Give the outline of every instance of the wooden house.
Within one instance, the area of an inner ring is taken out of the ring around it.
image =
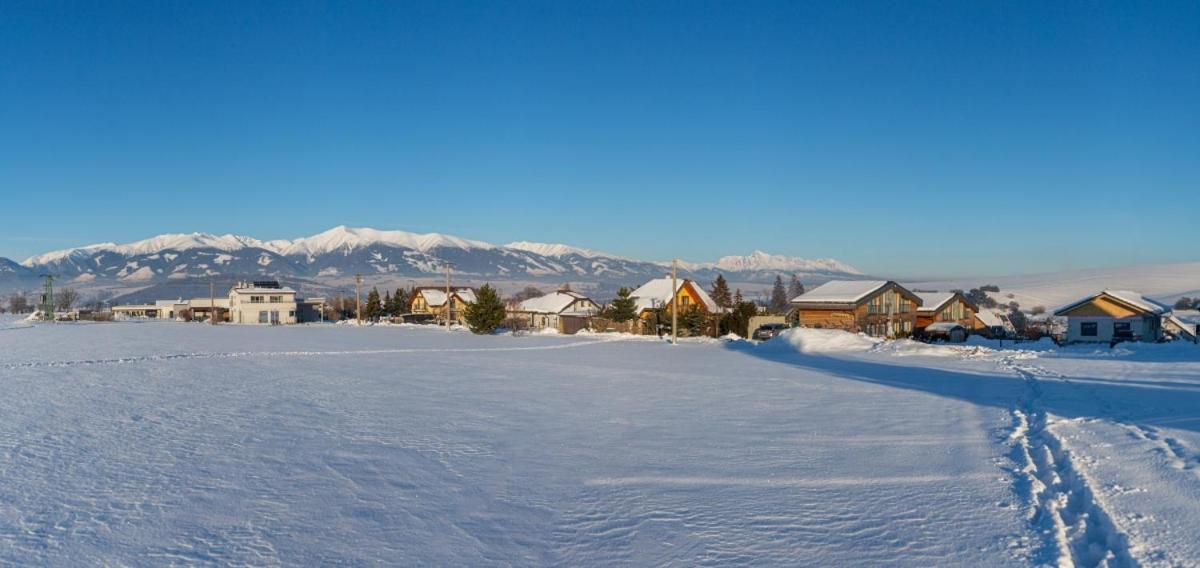
[[[802,327],[838,329],[881,337],[896,337],[912,333],[916,329],[917,310],[922,304],[921,298],[906,288],[893,281],[842,281],[828,282],[791,300],[792,308],[790,315],[792,323]]]
[[[410,310],[409,319],[418,320],[436,320],[445,321],[448,309],[451,320],[462,323],[465,306],[474,303],[476,298],[474,289],[467,287],[452,287],[448,298],[445,287],[417,287],[410,300]]]
[[[970,303],[960,292],[914,292],[923,301],[917,309],[916,329],[921,330],[935,323],[956,323],[968,330],[975,329],[977,325],[975,315],[978,311],[977,307]]]
[[[1167,307],[1136,292],[1124,290],[1105,290],[1066,305],[1055,311],[1055,316],[1066,317],[1068,322],[1065,340],[1070,343],[1085,342],[1113,343],[1126,341],[1157,342],[1163,338],[1162,318],[1168,311]]]
[[[644,319],[651,316],[656,308],[664,308],[669,316],[673,307],[673,296],[677,296],[680,313],[690,310],[693,306],[698,308],[702,313],[713,314],[721,311],[706,291],[690,279],[678,278],[673,295],[672,290],[672,278],[665,277],[649,281],[633,291],[631,295],[635,300],[636,309],[639,316]]]

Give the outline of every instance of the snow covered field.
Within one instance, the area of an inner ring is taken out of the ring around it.
[[[0,322],[0,564],[217,564],[662,565],[1032,565],[1195,565],[1200,557],[1200,347],[1189,345],[1136,346],[1129,349],[936,347],[807,330],[761,345],[696,340],[674,347],[654,340],[576,336],[485,337],[408,327],[291,326],[270,328],[166,323],[30,324],[10,319]]]

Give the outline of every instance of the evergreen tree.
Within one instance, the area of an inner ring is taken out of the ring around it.
[[[785,288],[781,276],[777,275],[773,287],[770,298],[769,308],[774,313],[783,313],[787,311],[789,304],[789,299]]]
[[[394,310],[393,314],[398,316],[409,312],[409,300],[411,295],[406,293],[403,288],[398,287],[393,296]]]
[[[722,275],[719,273],[712,285],[711,296],[716,305],[722,308],[729,308],[732,304],[730,292],[726,281]]]
[[[502,325],[506,317],[505,307],[496,290],[488,284],[484,284],[477,292],[475,302],[466,306],[463,317],[469,328],[476,334],[490,334]]]
[[[806,289],[796,274],[792,274],[788,289],[788,296],[789,300],[793,299],[804,294]]]
[[[390,292],[385,290],[384,297],[382,303],[382,313],[387,316],[391,317],[391,316],[395,315],[394,309],[395,305]]]
[[[626,287],[622,287],[618,292],[618,297],[612,302],[612,306],[610,312],[610,318],[614,321],[620,323],[630,321],[636,317],[636,302],[631,296],[631,290]]]
[[[382,312],[381,300],[377,289],[373,287],[371,291],[369,292],[366,304],[363,309],[363,315],[365,319],[372,321],[377,320],[380,316]]]
[[[743,303],[743,297],[740,288],[736,289],[733,301],[735,307]]]
[[[692,336],[702,335],[706,324],[706,318],[697,305],[692,305],[685,311],[680,314],[679,323],[681,330]]]

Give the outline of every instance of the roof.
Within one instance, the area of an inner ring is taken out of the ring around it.
[[[522,301],[518,306],[519,311],[542,313],[560,313],[578,300],[588,300],[587,296],[573,291],[559,291],[547,295]]]
[[[954,329],[965,329],[962,325],[952,322],[939,322],[928,325],[925,329],[926,332],[948,332]]]
[[[980,310],[974,316],[981,321],[984,325],[991,328],[1000,327],[1005,327],[1003,319],[995,312],[990,310]]]
[[[295,290],[287,287],[273,288],[247,287],[235,287],[230,290],[231,293],[246,294],[270,294],[274,295],[287,294],[296,294]]]
[[[919,312],[934,312],[940,309],[947,303],[955,297],[957,293],[951,292],[913,292],[922,300],[922,304],[918,309]]]
[[[891,281],[854,280],[832,280],[805,293],[792,299],[790,303],[797,304],[857,304],[886,286],[894,284],[908,295],[920,301],[920,298],[898,284]]]
[[[429,306],[435,307],[444,305],[446,302],[446,294],[444,288],[419,288],[417,292],[422,295]],[[470,288],[452,288],[451,293],[459,298],[461,302],[470,303],[474,303],[476,298],[474,290]]]
[[[1126,290],[1111,290],[1107,289],[1061,307],[1054,311],[1055,315],[1065,315],[1069,311],[1079,306],[1092,301],[1102,296],[1106,296],[1135,309],[1151,315],[1163,315],[1169,311],[1168,307],[1137,292]]]
[[[644,284],[632,292],[631,296],[635,299],[636,311],[641,312],[671,301],[675,293],[691,280],[685,279],[677,279],[677,286],[673,292],[671,284],[673,278],[665,277],[652,280]],[[716,304],[703,288],[693,284],[693,289],[707,310],[711,312],[716,312],[720,311]]]

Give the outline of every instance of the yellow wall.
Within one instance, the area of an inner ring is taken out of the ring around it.
[[[1115,302],[1104,296],[1101,296],[1068,311],[1063,315],[1079,317],[1104,317],[1123,318],[1137,316],[1141,314]]]

